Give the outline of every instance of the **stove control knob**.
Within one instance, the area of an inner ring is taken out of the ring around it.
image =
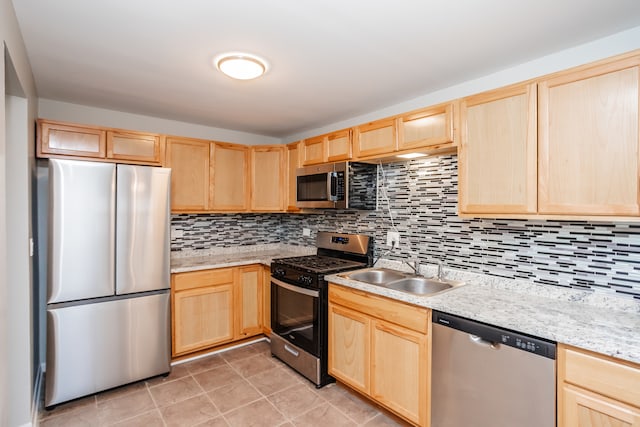
[[[273,272],[273,275],[277,277],[284,277],[286,274],[285,270],[281,268],[275,268]]]
[[[310,276],[305,275],[301,275],[298,279],[298,282],[305,285],[311,285],[313,281],[313,278]]]

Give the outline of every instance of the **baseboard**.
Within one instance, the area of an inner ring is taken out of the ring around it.
[[[255,338],[250,338],[242,342],[237,344],[233,344],[233,343],[228,346],[210,351],[206,351],[192,356],[183,356],[183,358],[175,359],[171,362],[172,367],[173,366],[181,364],[210,356],[216,354],[224,352],[242,347],[253,344],[263,341],[270,341],[268,337],[263,336],[261,337],[259,336]]]
[[[41,410],[40,405],[42,401],[42,397],[44,381],[44,376],[46,368],[46,363],[41,363],[37,370],[32,399],[31,406],[31,419],[32,421],[30,425],[34,427],[37,427],[39,423],[38,422],[40,410]]]

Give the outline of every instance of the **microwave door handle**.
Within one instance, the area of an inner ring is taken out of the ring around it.
[[[328,200],[331,201],[337,201],[337,173],[334,171],[330,172],[328,172],[327,177],[327,188]]]

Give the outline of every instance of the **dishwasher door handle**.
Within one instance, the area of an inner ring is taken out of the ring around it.
[[[495,343],[484,339],[476,335],[470,334],[469,333],[469,338],[473,343],[481,346],[488,347],[492,349],[497,350],[499,349],[500,345],[499,343]]]

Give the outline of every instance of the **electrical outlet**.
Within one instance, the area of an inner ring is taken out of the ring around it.
[[[308,228],[303,228],[302,233],[304,237],[310,237],[311,233],[311,230]]]
[[[389,231],[387,233],[387,246],[391,247],[393,246],[396,250],[399,246],[400,238],[400,236],[399,232],[395,232]]]

